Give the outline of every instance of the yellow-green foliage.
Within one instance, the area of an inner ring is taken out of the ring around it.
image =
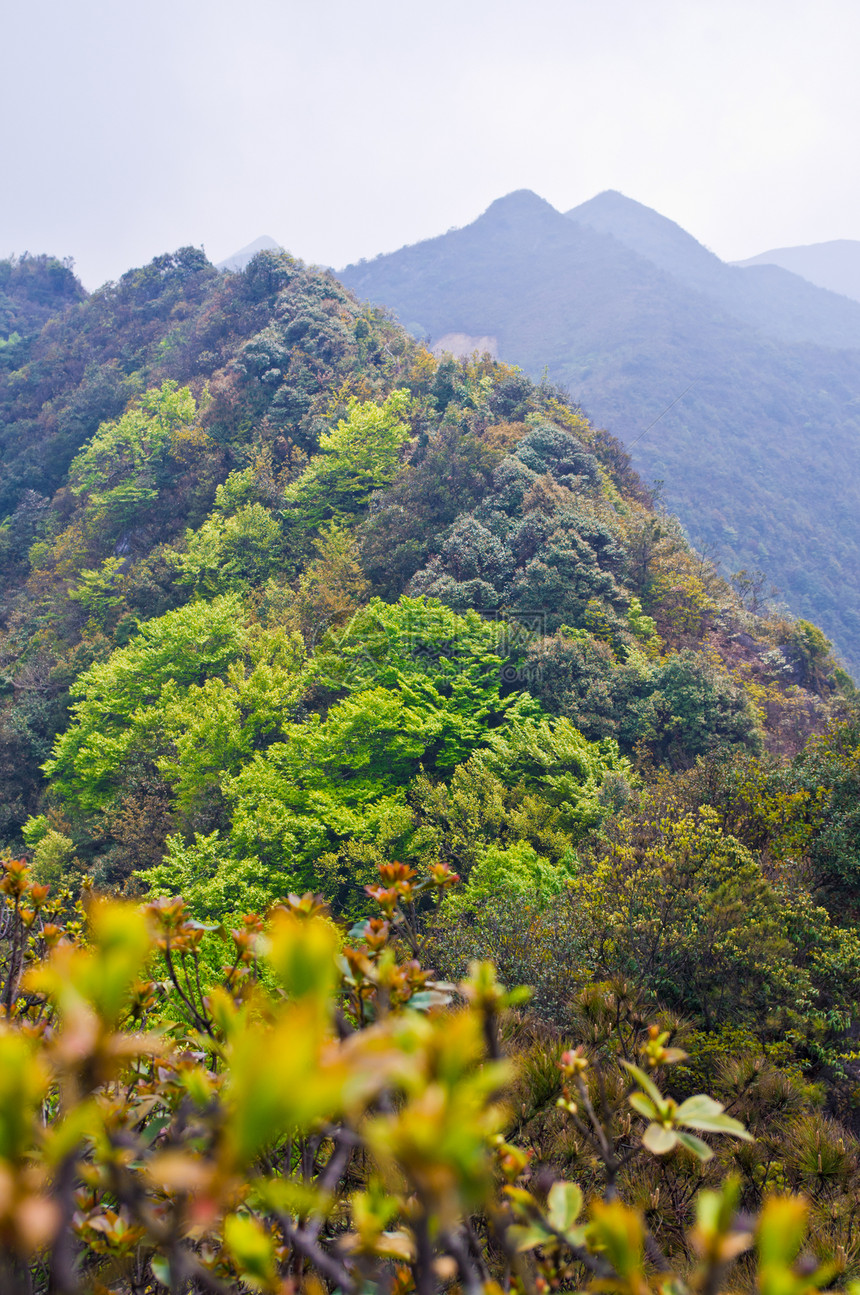
[[[116,421],[103,424],[74,460],[69,470],[69,485],[77,496],[86,493],[89,524],[112,531],[131,520],[135,512],[155,498],[161,483],[160,475],[168,455],[177,449],[192,427],[196,416],[196,404],[188,387],[180,388],[175,381],[167,381],[160,388],[147,391]]]
[[[327,520],[353,514],[365,505],[371,491],[389,483],[395,475],[401,451],[410,434],[407,418],[411,402],[407,390],[396,390],[381,405],[352,399],[348,404],[346,417],[320,437],[319,452],[310,462],[304,472],[285,492],[287,507],[294,510],[300,527],[317,527]]]
[[[435,983],[414,957],[414,906],[421,896],[442,895],[456,879],[442,864],[420,877],[402,865],[383,866],[373,894],[379,915],[351,930],[347,945],[312,895],[290,896],[263,920],[250,913],[236,930],[213,933],[233,950],[229,964],[217,975],[199,957],[207,931],[177,898],[140,908],[101,901],[65,916],[17,861],[0,868],[0,901],[8,944],[0,967],[6,1019],[0,1031],[0,1266],[6,1289],[63,1290],[74,1295],[156,1281],[177,1295],[191,1284],[221,1291],[247,1288],[277,1295],[296,1265],[314,1289],[356,1290],[359,1280],[379,1285],[395,1260],[400,1290],[435,1291],[453,1275],[488,1294],[514,1274],[542,1273],[556,1282],[576,1271],[579,1289],[645,1291],[649,1272],[650,1214],[625,1197],[633,1159],[647,1177],[659,1164],[665,1182],[693,1188],[670,1215],[678,1236],[664,1229],[660,1291],[712,1289],[741,1255],[754,1251],[762,1281],[798,1295],[837,1274],[838,1266],[796,1266],[809,1208],[801,1198],[767,1199],[756,1223],[739,1216],[740,1182],[703,1177],[718,1145],[751,1143],[751,1135],[721,1102],[699,1092],[679,1103],[665,1093],[666,1069],[686,1056],[658,1026],[632,1033],[635,1061],[609,1051],[599,1063],[583,1045],[557,1054],[557,1118],[572,1137],[592,1142],[592,1167],[581,1186],[556,1174],[539,1183],[528,1173],[533,1151],[517,1133],[519,1115],[506,1103],[518,1066],[500,1047],[500,1014],[524,999],[501,988],[490,963],[474,964],[452,1007],[453,986]],[[831,1148],[815,1133],[819,1165],[837,1171]],[[592,1102],[596,1084],[603,1096],[599,1115]],[[699,1257],[690,1271],[689,1243]]]
[[[729,1022],[746,1026],[767,1040],[790,1030],[814,1031],[838,1023],[839,1013],[849,1013],[860,985],[860,945],[853,930],[840,929],[801,887],[770,882],[757,858],[734,838],[719,830],[717,813],[705,807],[694,815],[669,802],[658,819],[645,814],[620,827],[570,883],[569,907],[579,915],[579,932],[595,973],[602,977],[623,974],[650,988],[662,1001],[700,1014],[709,1029]]]

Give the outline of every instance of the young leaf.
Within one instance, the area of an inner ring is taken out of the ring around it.
[[[553,1227],[562,1232],[567,1232],[576,1220],[582,1208],[583,1200],[582,1192],[578,1185],[571,1183],[557,1181],[551,1187],[548,1194],[548,1207],[547,1216]]]
[[[665,1099],[656,1086],[647,1074],[633,1063],[622,1060],[620,1064],[631,1074],[638,1084],[642,1087],[658,1108],[663,1106]]]
[[[596,1201],[592,1207],[592,1237],[621,1278],[631,1282],[631,1286],[625,1285],[624,1289],[632,1289],[634,1280],[638,1289],[644,1288],[644,1282],[639,1283],[643,1260],[644,1236],[642,1219],[636,1211],[626,1207],[619,1199],[608,1202]]]
[[[808,1204],[797,1196],[770,1197],[763,1207],[758,1223],[756,1242],[761,1267],[780,1266],[790,1266],[801,1247],[805,1236]]]
[[[150,1261],[150,1265],[153,1275],[160,1284],[168,1288],[171,1288],[171,1277],[169,1261],[165,1257],[158,1255],[154,1255]]]
[[[694,1128],[709,1131],[727,1133],[747,1141],[754,1140],[740,1122],[725,1114],[723,1105],[702,1093],[688,1099],[676,1110],[675,1117],[678,1123]]]
[[[701,1139],[692,1134],[679,1131],[676,1133],[677,1141],[700,1160],[700,1162],[705,1163],[713,1157],[713,1152],[709,1146]]]
[[[231,1214],[224,1220],[224,1235],[226,1245],[243,1276],[254,1284],[270,1284],[274,1277],[274,1244],[272,1238],[255,1219],[247,1215]]]
[[[513,1225],[507,1229],[507,1237],[517,1252],[523,1253],[550,1242],[554,1242],[554,1238],[538,1225],[526,1226]]]
[[[651,1123],[646,1129],[642,1139],[643,1145],[654,1154],[661,1155],[668,1153],[676,1146],[679,1136],[674,1130],[666,1128],[659,1124]]]
[[[640,1114],[650,1120],[657,1120],[661,1117],[661,1112],[649,1098],[642,1093],[634,1092],[629,1096],[628,1100],[631,1106]]]

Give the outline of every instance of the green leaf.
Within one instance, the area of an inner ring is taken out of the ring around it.
[[[165,1257],[158,1255],[154,1255],[150,1260],[150,1267],[154,1276],[159,1283],[169,1289],[171,1286],[171,1277],[169,1261]]]
[[[677,1114],[678,1118],[687,1122],[695,1118],[704,1118],[708,1119],[721,1114],[725,1109],[723,1105],[706,1094],[698,1094],[687,1099],[678,1107]]]
[[[558,1181],[553,1184],[548,1194],[548,1207],[547,1216],[553,1227],[562,1232],[567,1232],[577,1218],[582,1208],[583,1202],[582,1190],[576,1184]]]
[[[727,1133],[747,1141],[754,1140],[740,1122],[724,1114],[724,1106],[707,1095],[700,1094],[687,1099],[678,1109],[675,1116],[677,1122],[686,1126],[707,1131]]]
[[[452,995],[435,990],[422,990],[413,995],[409,1000],[408,1006],[415,1010],[422,1011],[427,1011],[432,1008],[446,1006],[451,1002]]]
[[[503,1187],[504,1195],[522,1210],[529,1212],[534,1211],[537,1207],[536,1201],[530,1191],[510,1185]]]
[[[171,1123],[172,1115],[165,1115],[152,1120],[144,1129],[140,1136],[142,1145],[147,1146],[151,1145],[162,1131]]]
[[[702,1123],[692,1124],[692,1126],[703,1130],[729,1134],[743,1140],[751,1142],[755,1140],[741,1123],[728,1115],[721,1115],[708,1124]]]
[[[789,1268],[802,1246],[806,1233],[808,1210],[808,1204],[797,1196],[770,1197],[765,1203],[758,1220],[756,1243],[761,1268]]]
[[[257,1282],[268,1283],[274,1277],[274,1244],[272,1238],[255,1219],[247,1215],[234,1214],[227,1216],[224,1222],[224,1237],[226,1246],[243,1276]]]
[[[651,1123],[646,1129],[642,1139],[643,1145],[655,1155],[662,1155],[668,1153],[676,1146],[679,1135],[672,1129],[668,1129],[659,1124]]]
[[[548,1243],[554,1243],[555,1239],[538,1226],[519,1226],[515,1225],[508,1228],[506,1236],[517,1252],[522,1253]]]
[[[659,1090],[647,1074],[633,1063],[622,1060],[621,1064],[633,1077],[650,1097],[655,1104],[660,1108],[664,1105],[665,1099]]]
[[[701,1234],[709,1238],[727,1233],[732,1230],[741,1195],[741,1183],[738,1177],[730,1176],[724,1183],[720,1191],[702,1191],[697,1198],[696,1207],[696,1225]]]
[[[676,1136],[679,1143],[698,1158],[700,1162],[705,1163],[713,1157],[713,1152],[704,1141],[692,1134],[682,1132],[678,1131]]]
[[[591,1235],[592,1243],[602,1252],[623,1280],[623,1285],[617,1284],[615,1289],[645,1289],[645,1284],[642,1275],[643,1250],[644,1246],[643,1219],[637,1211],[627,1207],[617,1199],[609,1202],[595,1201],[591,1207],[593,1221]]]
[[[642,1093],[634,1092],[629,1096],[628,1100],[631,1106],[640,1114],[650,1120],[656,1120],[660,1118],[661,1112],[650,1099]]]

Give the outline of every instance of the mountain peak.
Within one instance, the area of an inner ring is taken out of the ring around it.
[[[616,190],[607,190],[564,214],[570,219],[610,235],[669,272],[678,273],[679,262],[685,263],[688,271],[695,267],[706,271],[721,263],[718,258],[675,222]]]
[[[573,219],[575,213],[604,209],[628,210],[640,213],[646,213],[652,216],[659,216],[657,212],[636,200],[629,197],[617,189],[606,189],[596,195],[565,214]],[[665,219],[661,215],[660,220]]]
[[[240,272],[252,260],[254,256],[263,251],[281,251],[285,250],[273,239],[267,235],[263,235],[217,264],[216,268],[223,271]]]
[[[488,221],[493,223],[516,224],[537,220],[544,220],[548,217],[557,219],[562,215],[545,200],[531,190],[518,189],[494,201],[479,218],[479,221]]]
[[[548,202],[533,191],[526,188],[522,188],[513,191],[493,201],[484,214],[500,210],[555,210]]]

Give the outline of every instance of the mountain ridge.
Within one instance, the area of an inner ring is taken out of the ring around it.
[[[860,240],[841,239],[818,243],[773,249],[733,264],[741,267],[768,266],[779,266],[819,286],[847,297],[855,301],[860,301]]]
[[[676,223],[612,189],[565,213],[570,219],[607,233],[677,278],[717,300],[730,313],[751,326],[783,341],[856,348],[860,343],[860,302],[848,304],[846,296],[814,283],[785,265],[766,263],[757,258],[742,264],[727,264]],[[860,258],[858,254],[858,283],[860,279]]]

